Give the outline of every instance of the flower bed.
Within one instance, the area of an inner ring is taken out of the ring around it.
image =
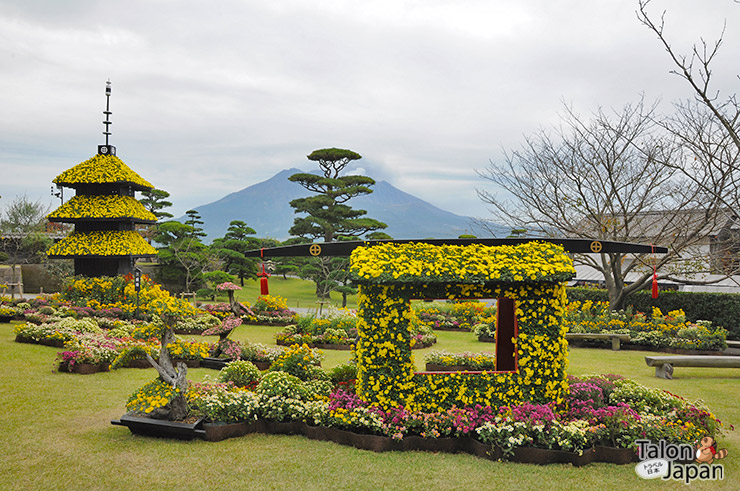
[[[354,340],[347,340],[347,344],[324,343],[314,342],[315,338],[310,336],[292,335],[278,335],[276,338],[276,344],[282,346],[290,346],[294,344],[305,344],[312,348],[344,351],[348,351],[352,349],[354,345]]]
[[[239,360],[250,361],[261,370],[266,370],[285,351],[284,348],[267,346],[259,343],[240,342],[227,339],[228,347],[222,351],[223,355],[220,357],[207,357],[203,359],[202,367],[207,368],[221,369],[229,362],[233,360]]]
[[[496,370],[496,365],[495,354],[486,352],[476,353],[467,352],[459,353],[453,353],[445,351],[433,351],[424,356],[427,371],[456,371],[469,370],[473,371]]]
[[[617,333],[630,335],[630,341],[622,344],[622,348],[653,349],[677,353],[720,352],[726,348],[727,331],[721,327],[712,325],[711,321],[688,322],[682,309],[663,314],[659,308],[653,308],[651,317],[639,312],[634,313],[630,310],[614,312],[609,310],[607,302],[575,301],[568,304],[564,321],[570,332],[577,333]],[[602,342],[595,340],[581,342],[582,345],[595,346],[607,346],[608,340]]]
[[[95,333],[102,334],[102,331],[94,320],[87,318],[79,320],[69,317],[54,322],[39,324],[28,323],[16,325],[13,332],[16,334],[16,341],[21,342],[44,344],[61,347],[65,343],[72,340],[80,333]]]
[[[288,326],[282,331],[276,334],[276,344],[288,346],[294,344],[306,344],[310,346],[325,349],[349,350],[356,344],[358,337],[357,323],[358,319],[355,312],[345,309],[338,309],[334,308],[328,310],[327,316],[318,319],[313,315],[298,316],[296,324]],[[411,349],[417,349],[426,348],[436,343],[437,338],[432,329],[415,319],[411,326],[410,337]]]
[[[466,453],[490,460],[501,460],[504,456],[501,449],[471,437],[439,438],[423,438],[416,436],[407,436],[399,440],[377,435],[370,435],[324,426],[314,426],[304,423],[300,427],[273,422],[261,418],[255,421],[225,424],[221,423],[207,423],[203,425],[202,438],[207,441],[216,442],[253,433],[300,434],[310,439],[322,441],[328,441],[360,449],[378,452],[393,451],[421,451],[455,453]],[[630,464],[637,461],[637,455],[633,449],[618,449],[596,446],[582,453],[526,447],[516,448],[508,459],[513,462],[541,464],[558,463],[569,463],[575,466],[580,466],[596,462],[619,464]]]
[[[209,329],[213,328],[221,324],[221,320],[215,316],[207,313],[205,314],[191,317],[178,321],[175,330],[175,334],[201,334]]]
[[[30,323],[20,324],[14,328],[17,342],[34,343],[63,348],[57,355],[59,371],[80,372],[73,367],[77,365],[104,365],[115,369],[143,365],[138,361],[145,360],[147,353],[157,358],[159,352],[159,342],[146,334],[151,325],[143,324],[138,327],[130,324],[120,322],[112,324],[113,328],[108,330],[101,329],[96,319],[87,317],[79,319],[66,317],[57,321],[38,325]],[[195,367],[200,360],[208,356],[211,348],[209,343],[182,340],[178,339],[169,346],[170,355]]]
[[[123,344],[121,340],[98,333],[82,333],[75,336],[64,344],[63,350],[57,354],[57,359],[60,364],[60,372],[66,367],[70,372],[79,373],[74,369],[78,365],[109,366],[117,356]]]
[[[288,309],[286,300],[282,297],[269,295],[264,295],[257,298],[257,300],[251,308],[252,315],[248,316],[246,320],[249,324],[264,325],[287,325],[296,322],[297,313]]]
[[[495,316],[496,309],[488,307],[484,302],[458,302],[450,303],[434,302],[428,303],[426,302],[414,304],[413,309],[420,322],[421,323],[435,330],[464,331],[470,331],[473,327],[486,319],[493,319]]]
[[[496,343],[496,326],[495,319],[489,319],[477,324],[473,328],[473,332],[477,338],[481,342],[492,343]]]
[[[101,372],[106,372],[110,370],[110,364],[106,363],[99,363],[95,364],[91,363],[77,363],[71,364],[71,363],[63,361],[59,363],[58,370],[60,372],[80,374],[91,374]]]
[[[4,305],[0,305],[0,322],[4,323],[8,323],[18,316],[19,312],[19,309],[15,307]]]
[[[193,418],[202,417],[205,423],[200,436],[209,441],[218,441],[255,432],[305,435],[309,438],[334,442],[374,451],[413,450],[469,453],[487,458],[542,464],[555,463],[587,464],[591,462],[631,463],[636,461],[636,439],[690,444],[706,435],[716,437],[721,434],[721,423],[699,402],[693,403],[662,390],[644,387],[630,380],[610,375],[569,378],[570,391],[567,399],[561,405],[525,403],[497,408],[482,406],[455,407],[439,412],[409,411],[402,407],[386,410],[361,400],[357,395],[340,388],[334,388],[315,372],[304,380],[277,369],[262,376],[254,389],[239,388],[230,383],[192,384],[187,395]],[[171,395],[171,389],[163,385],[150,384],[131,398],[145,414],[150,406],[162,406]],[[306,353],[306,347],[295,347],[296,352]]]
[[[59,299],[68,303],[68,305],[80,308],[88,308],[91,312],[107,310],[113,314],[115,308],[118,317],[131,319],[138,309],[140,316],[149,319],[153,316],[161,313],[163,306],[172,311],[176,312],[183,318],[194,317],[198,315],[198,311],[188,302],[174,297],[144,274],[141,278],[140,289],[136,291],[133,275],[129,274],[124,276],[87,278],[88,277],[73,277],[67,281]]]

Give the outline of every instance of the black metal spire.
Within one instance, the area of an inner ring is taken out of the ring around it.
[[[105,91],[106,95],[106,109],[102,112],[105,116],[105,121],[102,122],[105,126],[105,130],[103,133],[105,136],[105,145],[98,145],[98,154],[107,155],[116,155],[116,150],[115,146],[109,145],[109,137],[111,134],[109,126],[113,123],[109,120],[112,113],[110,109],[111,82],[109,78],[106,83],[106,87]]]

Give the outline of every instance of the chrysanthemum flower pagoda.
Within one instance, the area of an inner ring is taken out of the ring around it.
[[[75,230],[68,237],[53,245],[46,253],[51,258],[73,258],[75,275],[94,276],[114,276],[133,272],[135,259],[154,256],[157,252],[136,230],[136,224],[149,224],[157,222],[156,216],[145,208],[135,197],[135,192],[151,190],[154,186],[137,174],[116,156],[116,148],[108,143],[110,120],[109,101],[111,90],[108,81],[106,91],[106,143],[98,146],[98,154],[91,158],[61,173],[52,181],[59,187],[74,188],[76,195],[48,216],[48,221],[74,224]]]

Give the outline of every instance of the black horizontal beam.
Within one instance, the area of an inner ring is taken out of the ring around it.
[[[526,238],[481,238],[469,239],[420,239],[349,241],[322,243],[306,243],[251,250],[244,253],[248,257],[277,257],[300,256],[349,256],[356,247],[390,243],[398,244],[415,243],[423,243],[435,245],[466,245],[479,244],[489,246],[516,245],[534,241],[547,242],[562,245],[567,253],[654,253],[665,254],[669,250],[665,247],[623,242],[605,241],[586,239],[544,238],[540,239]]]

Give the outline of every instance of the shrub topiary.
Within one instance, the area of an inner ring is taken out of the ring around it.
[[[261,374],[258,368],[250,361],[236,360],[226,364],[226,366],[219,371],[219,380],[222,382],[231,382],[237,386],[251,388],[255,387],[261,378]]]
[[[341,364],[335,367],[330,371],[329,376],[332,383],[336,385],[342,383],[346,384],[353,381],[357,379],[357,368],[356,364],[346,363],[348,364]]]
[[[278,371],[274,371],[265,374],[260,381],[256,388],[257,393],[266,397],[283,396],[281,397],[296,399],[303,399],[305,396],[305,390],[300,379],[286,372]]]
[[[311,349],[305,344],[302,345],[294,344],[284,351],[272,364],[269,369],[271,371],[281,371],[286,372],[302,380],[307,380],[320,377],[323,372],[319,367],[323,355],[319,350]]]

